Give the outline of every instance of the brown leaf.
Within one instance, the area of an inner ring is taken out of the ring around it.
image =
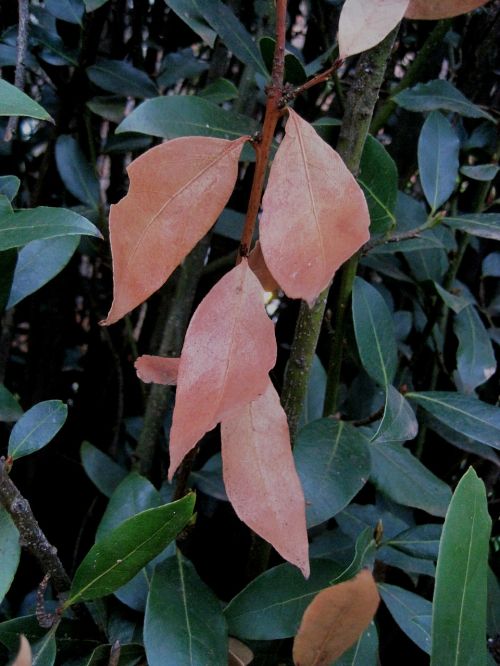
[[[268,292],[274,292],[280,289],[279,285],[270,272],[265,262],[260,243],[261,242],[257,240],[255,247],[251,252],[248,258],[249,265],[259,280],[264,290]]]
[[[15,659],[11,666],[32,666],[32,654],[31,647],[29,642],[24,635],[20,634],[20,645],[18,653]]]
[[[129,193],[117,204],[110,207],[110,235],[113,260],[114,300],[104,325],[112,324],[145,300],[162,285],[195,245],[209,230],[223,209],[232,192],[237,177],[239,155],[248,136],[233,141],[206,137],[183,137],[166,142],[149,150],[131,163],[128,169],[130,180]]]
[[[186,454],[192,449],[205,433],[213,428],[232,410],[246,404],[265,391],[268,383],[268,372],[274,366],[276,358],[276,344],[273,325],[265,311],[262,287],[248,265],[248,261],[244,258],[241,263],[222,278],[202,301],[193,315],[186,334],[179,367],[176,400],[170,437],[170,479]]]
[[[312,126],[290,109],[285,136],[275,156],[263,202],[263,211],[260,223],[260,240],[265,261],[270,271],[286,294],[292,298],[301,298],[312,304],[322,290],[326,288],[337,269],[369,239],[369,212],[363,192],[337,153],[319,137]]]
[[[339,33],[338,37],[340,58],[344,58],[367,50],[377,45],[396,27],[403,18],[408,7],[409,0],[346,0],[342,9],[339,21]]]
[[[300,627],[294,641],[293,656],[295,666],[329,666],[354,644],[373,619],[380,600],[376,584],[370,571],[365,568],[353,579],[322,590],[309,605],[304,613]]]
[[[250,648],[240,641],[232,637],[229,637],[229,653],[228,666],[248,666],[253,660],[254,656]]]
[[[279,397],[269,379],[267,389],[260,397],[234,411],[221,422],[223,474],[226,493],[240,519],[254,531],[273,546],[282,557],[300,568],[305,577],[309,576],[308,544],[305,513],[305,500],[293,459],[286,415],[281,406]]]
[[[466,13],[486,4],[489,0],[411,0],[405,16],[409,19],[435,20],[449,18]]]
[[[177,379],[180,361],[181,358],[163,357],[148,355],[143,355],[138,357],[134,365],[138,376],[144,383],[154,383],[168,385],[176,385]]]

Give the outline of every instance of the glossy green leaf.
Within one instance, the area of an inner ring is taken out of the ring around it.
[[[58,400],[48,400],[36,404],[19,419],[12,430],[9,440],[8,453],[14,460],[30,454],[42,448],[52,440],[65,423],[68,411],[67,405]]]
[[[7,308],[13,307],[23,299],[38,290],[59,273],[67,264],[73,255],[80,242],[80,236],[64,236],[53,238],[30,242],[19,251],[9,298]]]
[[[319,524],[334,516],[346,506],[365,484],[370,474],[370,456],[367,439],[359,430],[344,422],[325,418],[310,423],[299,432],[294,450],[295,465],[303,488],[306,501],[306,511],[307,523],[309,527]]]
[[[15,269],[16,267],[18,254],[16,249],[10,249],[0,253],[0,315],[6,307],[9,300]]]
[[[436,282],[434,284],[436,290],[443,301],[450,309],[457,314],[458,314],[466,307],[474,303],[474,299],[466,293],[462,293],[461,290],[455,288],[453,293],[444,289],[444,288]]]
[[[381,521],[382,525],[384,538],[390,538],[409,528],[410,524],[400,516],[396,515],[387,508],[386,503],[382,504],[379,497],[377,504],[360,505],[352,503],[342,512],[337,515],[335,519],[342,531],[355,540],[360,531],[368,527],[373,531]]]
[[[377,586],[383,601],[394,619],[404,633],[417,645],[426,653],[430,654],[431,648],[430,621],[432,610],[432,604],[428,600],[402,588],[384,583]],[[451,662],[443,661],[442,666]]]
[[[456,666],[465,666],[471,664],[479,666],[486,663],[486,626],[488,549],[491,526],[491,520],[488,514],[486,492],[483,482],[478,478],[472,467],[461,479],[455,491],[447,513],[440,544],[433,604],[431,666],[440,666],[446,663],[452,663]]]
[[[230,101],[237,98],[239,94],[237,87],[230,81],[224,78],[219,78],[208,85],[199,92],[199,96],[216,104],[220,104],[227,101]]]
[[[176,96],[175,95],[148,100],[136,108],[130,115],[126,117],[116,130],[117,133],[130,132],[137,132],[154,136],[170,139],[182,136],[211,136],[228,139],[232,139],[255,132],[258,126],[252,119],[222,109],[211,101],[196,96]]]
[[[374,557],[377,547],[377,545],[373,535],[374,531],[370,528],[365,528],[361,533],[356,540],[354,556],[352,560],[344,570],[331,581],[331,585],[338,584],[354,577],[363,568],[373,566]]]
[[[190,478],[196,488],[207,495],[222,501],[229,501],[225,491],[222,468],[222,458],[220,453],[217,453],[208,460],[201,469],[191,473]]]
[[[196,664],[223,664],[227,663],[228,645],[228,632],[226,620],[222,612],[221,604],[211,590],[200,579],[193,565],[178,552],[176,556],[157,566],[152,581],[147,606],[144,625],[144,641],[149,666],[190,666]]]
[[[115,462],[107,455],[88,442],[84,441],[81,446],[80,453],[83,467],[87,475],[94,484],[108,499],[127,475],[127,471]]]
[[[9,201],[13,200],[17,194],[20,186],[20,180],[15,176],[6,175],[8,176],[0,176],[0,195],[3,195],[7,197]]]
[[[311,422],[322,418],[326,388],[327,378],[327,374],[318,356],[314,355],[309,375],[307,390],[299,423],[299,429]]]
[[[500,169],[497,165],[493,164],[481,164],[483,165],[465,166],[461,167],[460,172],[467,177],[474,180],[486,182],[490,181],[494,179],[498,173]]]
[[[492,344],[485,327],[474,306],[470,305],[454,317],[454,332],[458,339],[457,362],[456,381],[459,389],[468,394],[484,383],[495,373],[497,364]]]
[[[158,93],[157,87],[145,72],[136,68],[131,64],[123,60],[115,60],[99,58],[94,65],[87,68],[87,74],[90,80],[96,85],[103,89],[116,94],[140,98],[146,98],[155,97]]]
[[[72,211],[61,208],[40,207],[32,209],[27,209],[12,213],[3,214],[0,210],[0,251],[22,246],[32,241],[69,235],[86,235],[101,237],[100,233],[96,227],[84,217]]]
[[[77,51],[68,47],[58,34],[55,25],[45,28],[42,24],[38,25],[31,23],[29,32],[30,38],[40,45],[44,47],[38,56],[49,64],[55,66],[64,66],[68,65],[79,66]]]
[[[430,392],[409,393],[405,396],[427,411],[434,417],[452,430],[483,443],[500,449],[500,408],[491,405],[471,397],[451,392],[434,391]]]
[[[421,83],[412,88],[403,91],[394,96],[394,100],[398,105],[407,110],[418,112],[442,110],[458,113],[462,116],[474,118],[485,118],[489,120],[494,121],[493,117],[465,97],[454,85],[447,81],[441,79],[437,79],[426,83]]]
[[[355,277],[352,299],[352,308],[356,340],[363,367],[371,377],[381,385],[385,387],[393,381],[397,367],[397,348],[393,320],[390,312],[383,298],[375,288],[360,277]]]
[[[96,96],[89,100],[86,104],[89,109],[94,113],[114,123],[118,124],[124,119],[127,102],[126,97],[112,96]]]
[[[482,277],[500,277],[500,252],[492,252],[483,259],[482,266]]]
[[[403,532],[392,538],[385,543],[412,556],[422,558],[437,560],[439,546],[442,530],[441,524],[426,524],[419,525]]]
[[[116,666],[139,666],[139,664],[144,663],[144,649],[142,645],[138,644],[124,644],[120,642],[119,660],[116,662]],[[73,666],[109,666],[110,662],[114,664],[111,660],[111,652],[113,645],[100,645],[94,649],[91,655]]]
[[[265,572],[255,579],[235,597],[229,602],[224,611],[228,623],[230,635],[243,639],[256,640],[271,640],[291,637],[296,634],[305,609],[319,591],[329,586],[329,581],[342,572],[343,568],[331,561],[311,559],[311,576],[306,580],[298,569],[288,564],[279,565]]]
[[[130,580],[150,561],[162,552],[190,520],[194,506],[195,498],[194,494],[189,494],[182,499],[172,503],[144,511],[128,519],[93,546],[87,554],[75,573],[66,607],[81,600],[90,600],[111,594]]]
[[[371,233],[377,233],[384,232],[396,226],[395,210],[398,186],[398,176],[396,164],[382,144],[372,136],[368,136],[362,155],[358,180],[365,194],[369,208],[371,223]]]
[[[459,167],[459,152],[460,144],[459,137],[449,121],[441,113],[434,111],[428,117],[423,126],[418,143],[418,163],[421,182],[425,196],[432,210],[436,210],[447,201],[456,187]]]
[[[225,208],[222,212],[214,228],[214,233],[239,242],[243,231],[245,220],[245,215],[241,213],[228,208]]]
[[[38,641],[32,644],[32,666],[53,666],[56,658],[57,649],[54,629],[51,629]]]
[[[94,169],[88,161],[79,146],[76,140],[70,135],[62,135],[57,138],[55,149],[55,154],[56,162],[59,174],[64,184],[68,190],[77,199],[91,208],[97,210],[100,204],[100,189],[99,182]]]
[[[451,490],[444,482],[433,474],[407,449],[399,443],[386,442],[382,444],[372,443],[370,449],[372,456],[372,465],[371,478],[376,487],[396,502],[403,505],[421,509],[432,515],[439,516],[445,515],[451,496]]]
[[[444,218],[445,224],[455,229],[466,232],[472,235],[484,238],[496,240],[500,240],[500,214],[496,213],[489,213],[485,214],[465,214],[457,216],[452,216]]]
[[[85,8],[84,7],[83,0],[45,0],[45,7],[52,15],[61,20],[75,24],[82,25],[82,20]]]
[[[197,34],[211,47],[213,48],[217,34],[207,23],[204,18],[199,6],[202,0],[165,0],[166,4]]]
[[[389,545],[382,545],[377,552],[377,559],[386,565],[399,569],[408,575],[413,574],[434,577],[436,568],[434,562],[427,559],[412,556]]]
[[[418,432],[418,422],[414,413],[408,402],[399,391],[389,384],[386,388],[386,398],[383,417],[377,431],[373,437],[372,440],[378,443],[389,442],[403,442],[411,440],[415,438]]]
[[[14,396],[3,384],[0,384],[0,422],[10,422],[17,421],[23,414],[23,410]]]
[[[335,662],[335,666],[378,666],[379,662],[378,649],[378,634],[374,621],[369,626],[363,633],[355,644],[337,660]]]
[[[304,83],[307,79],[307,75],[305,71],[304,66],[297,56],[289,51],[285,51],[285,62],[284,81],[293,85],[298,86]],[[271,74],[272,70],[276,40],[268,36],[265,36],[259,39],[259,48],[267,70],[268,75]]]
[[[23,116],[52,121],[51,117],[44,108],[15,86],[0,78],[0,116]]]
[[[0,604],[1,604],[10,587],[19,563],[21,549],[20,546],[20,535],[9,514],[1,505],[0,508],[0,560],[1,564],[0,569]]]
[[[469,137],[465,139],[462,144],[462,149],[466,151],[474,150],[478,148],[483,149],[493,156],[496,148],[496,135],[497,133],[496,128],[491,122],[483,121],[473,130]]]
[[[172,53],[168,53],[163,60],[160,74],[156,79],[158,84],[162,86],[169,87],[181,80],[190,79],[197,77],[209,68],[209,63],[194,56],[193,52],[191,48],[186,48]]]
[[[354,539],[344,533],[338,528],[333,529],[328,529],[318,536],[314,536],[312,543],[310,545],[309,553],[311,558],[330,559],[336,562],[340,565],[348,565],[352,561],[354,549]]]

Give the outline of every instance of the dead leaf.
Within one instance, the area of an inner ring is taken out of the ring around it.
[[[213,428],[232,410],[249,402],[264,392],[268,383],[268,372],[274,366],[276,358],[276,344],[273,324],[266,314],[262,287],[248,265],[248,261],[245,259],[222,278],[202,301],[193,315],[186,334],[179,367],[176,399],[170,436],[170,479],[186,454],[192,449],[205,433]]]
[[[294,640],[293,657],[295,666],[328,666],[334,662],[347,650],[352,646],[371,622],[377,610],[380,600],[376,584],[369,569],[364,569],[352,579],[322,590],[309,605],[304,613],[298,633]]]
[[[300,568],[305,577],[309,576],[308,544],[305,513],[305,500],[293,458],[286,415],[281,406],[279,397],[269,379],[267,389],[260,397],[234,411],[221,422],[223,474],[226,493],[238,517],[255,532],[271,544],[283,558]]]
[[[410,0],[364,0],[346,0],[342,9],[339,21],[339,32],[338,37],[340,58],[344,59],[374,47],[382,41],[399,23],[403,18],[408,7]]]
[[[114,323],[135,307],[144,301],[162,285],[184,258],[213,225],[230,197],[238,174],[238,159],[247,136],[233,141],[206,137],[185,137],[172,140],[151,149],[132,162],[128,168],[130,186],[128,194],[117,204],[110,207],[110,235],[113,260],[114,300],[107,318],[102,324],[107,325]]]
[[[144,383],[154,383],[168,385],[175,385],[177,380],[180,358],[166,357],[162,357],[150,355],[143,355],[138,357],[134,365],[138,376]]]
[[[249,265],[259,280],[264,290],[268,292],[274,292],[280,289],[279,285],[270,272],[265,262],[262,252],[260,241],[257,240],[254,248],[251,252],[248,258]]]
[[[267,266],[285,293],[292,298],[301,298],[312,304],[322,290],[326,288],[338,268],[368,240],[370,219],[364,194],[338,154],[317,134],[311,125],[290,109],[285,136],[279,147],[272,165],[267,188],[263,198],[263,211],[260,223],[260,241]]]
[[[18,653],[15,659],[11,666],[32,666],[32,654],[31,647],[29,642],[24,635],[20,634],[20,645]]]
[[[449,18],[466,13],[486,4],[489,0],[411,0],[405,16],[409,19],[434,20]]]
[[[229,637],[229,653],[228,666],[248,666],[253,660],[254,656],[250,648],[240,641],[232,637]]]

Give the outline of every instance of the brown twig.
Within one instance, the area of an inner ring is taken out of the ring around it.
[[[29,8],[29,0],[18,0],[19,16],[17,43],[16,63],[14,84],[21,92],[24,88],[25,80],[25,62],[28,40]],[[15,130],[17,121],[17,116],[11,116],[8,121],[4,136],[4,141],[10,141]]]
[[[344,59],[338,58],[333,64],[332,66],[323,72],[318,74],[300,86],[285,92],[281,101],[281,105],[283,106],[307,90],[328,80],[337,72],[344,62]]]

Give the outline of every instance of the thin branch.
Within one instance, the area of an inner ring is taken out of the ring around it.
[[[19,16],[17,42],[16,64],[14,85],[20,90],[24,90],[25,78],[25,63],[28,41],[29,9],[29,0],[18,0],[18,6]],[[4,141],[10,141],[15,130],[18,118],[15,116],[10,116],[4,135]]]
[[[375,248],[387,244],[400,242],[406,240],[417,238],[424,232],[436,226],[437,222],[434,218],[419,227],[387,237],[376,238],[369,241],[361,248],[361,254],[364,255],[368,253]]]
[[[308,81],[294,89],[286,91],[281,101],[282,106],[291,101],[307,90],[315,86],[327,81],[332,78],[345,61],[339,58],[334,62],[332,66],[323,72],[318,74]]]

